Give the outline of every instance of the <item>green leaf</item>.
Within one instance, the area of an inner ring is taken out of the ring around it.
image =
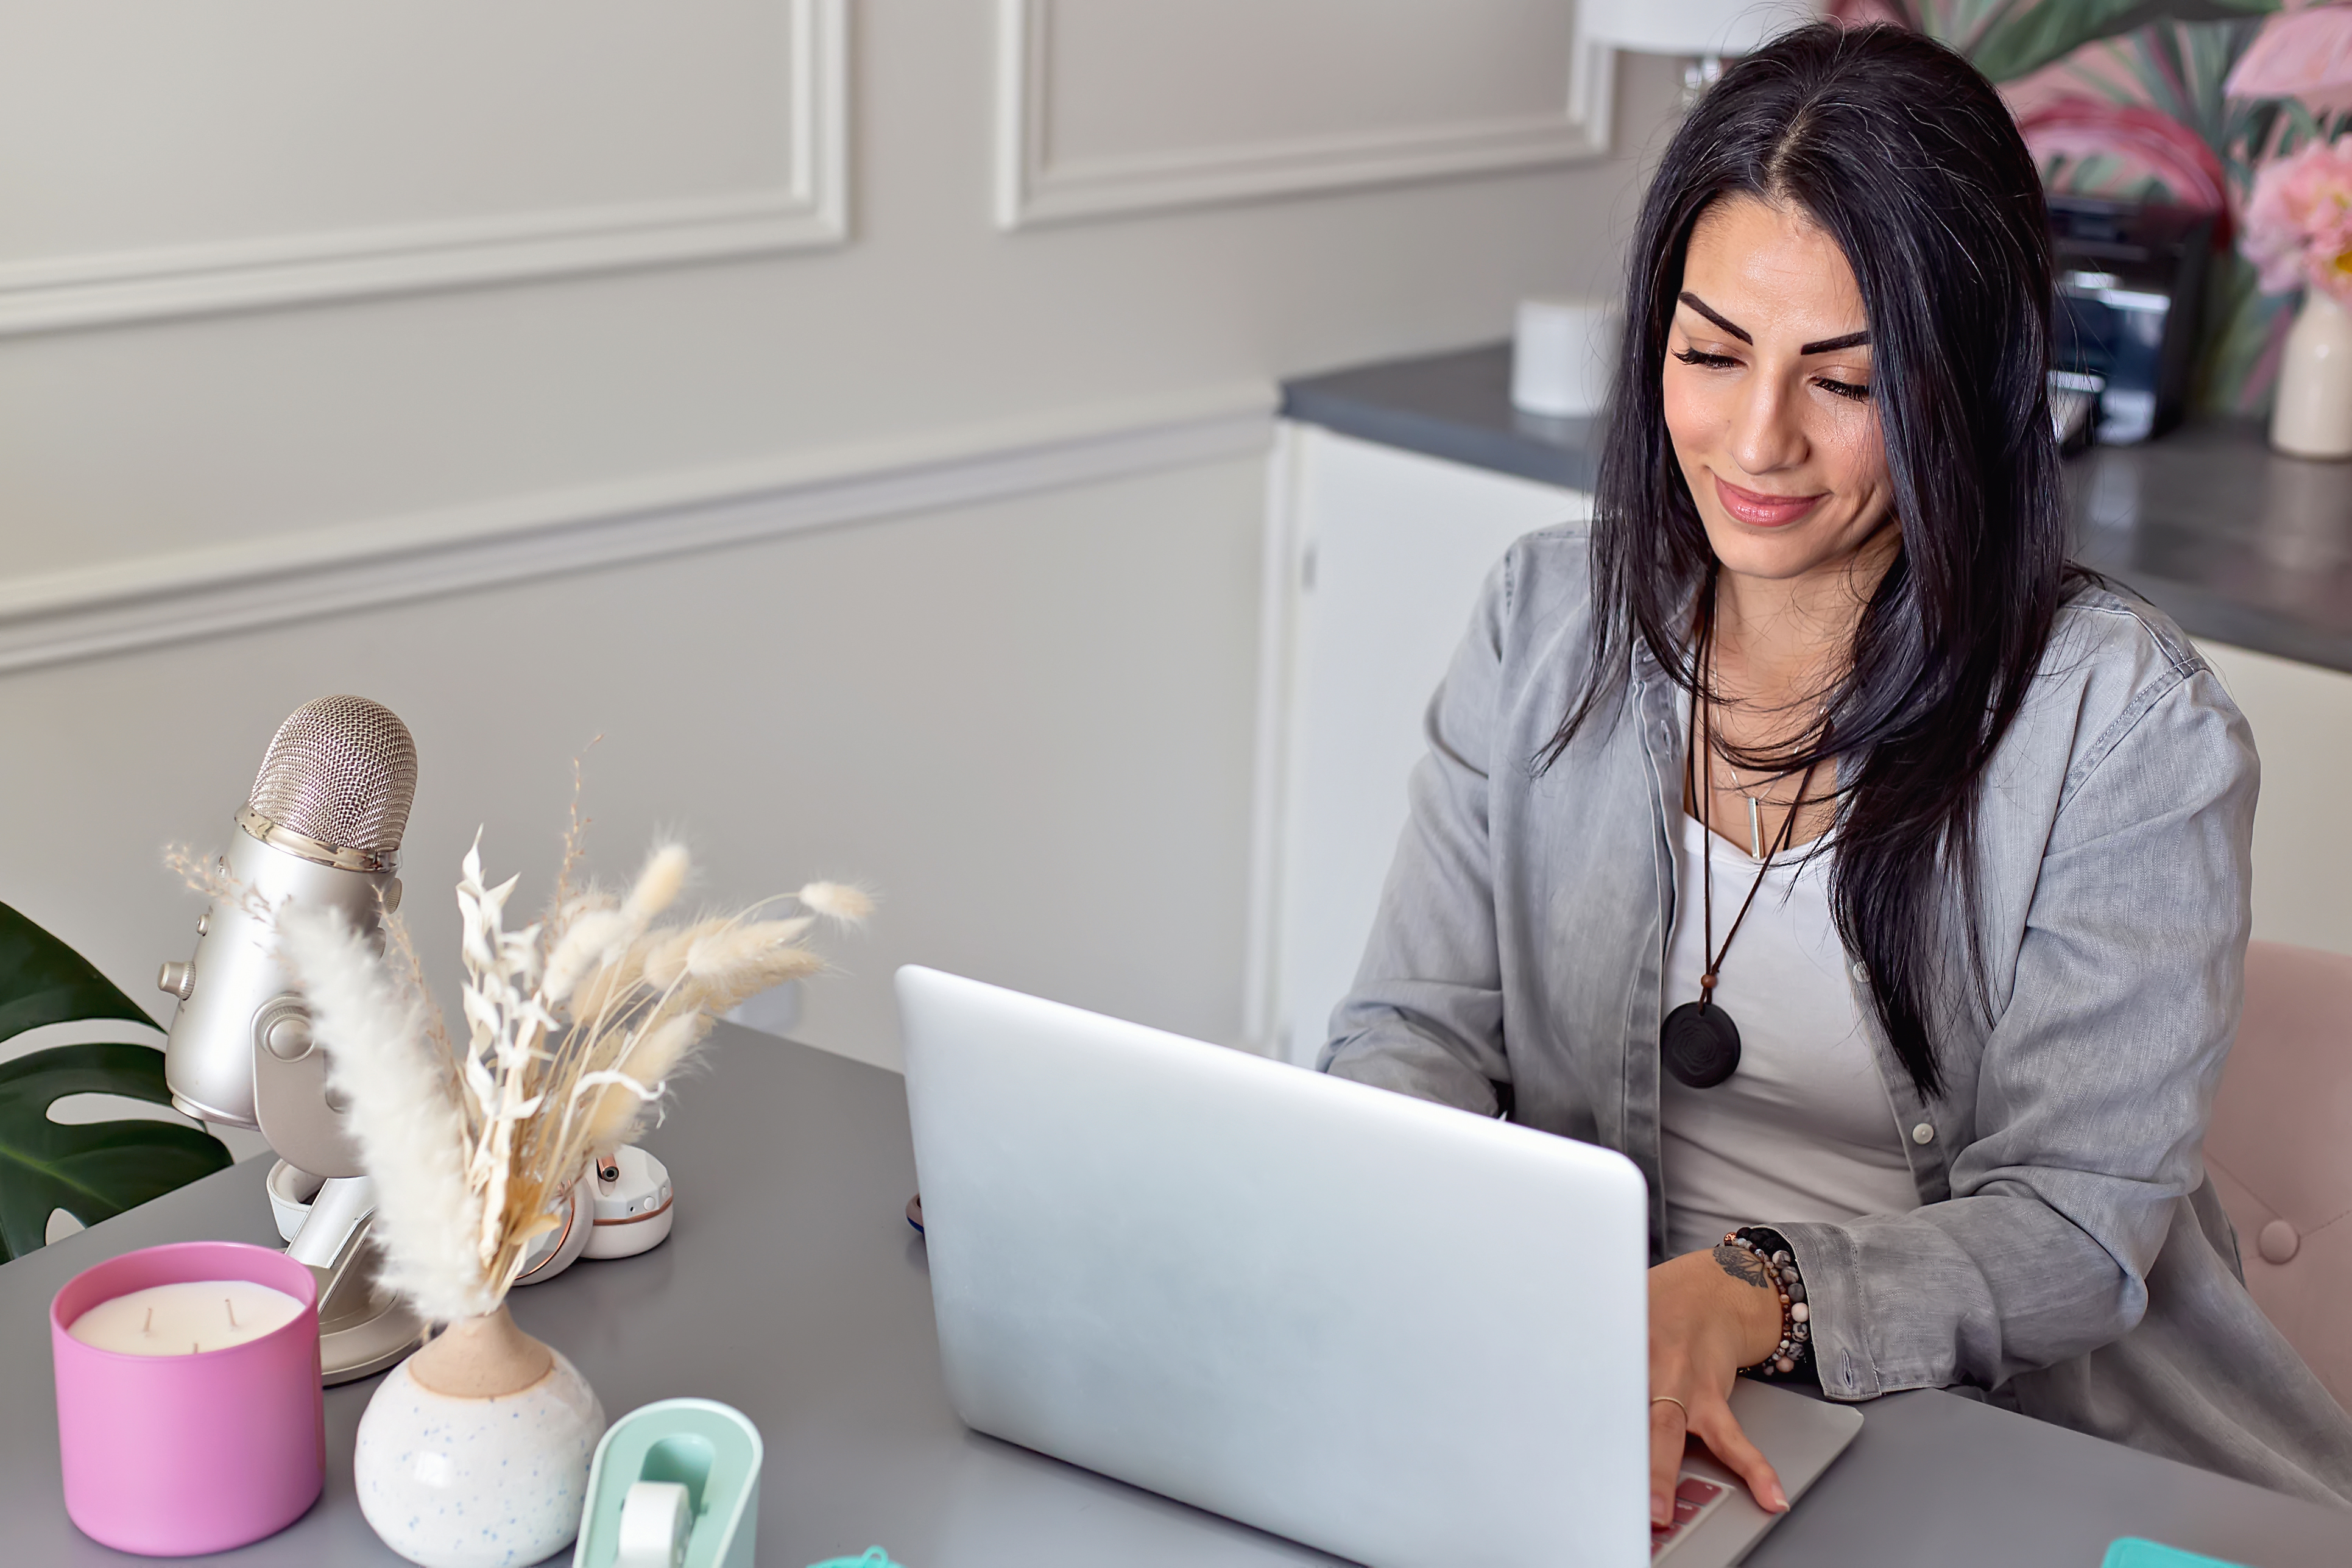
[[[107,1093],[169,1105],[163,1053],[150,1047],[127,1044],[89,1044],[54,1047],[0,1063],[0,1262],[43,1247],[49,1214],[59,1207],[90,1226],[232,1163],[227,1149],[210,1134],[184,1125],[138,1119],[76,1125],[53,1122],[47,1112],[57,1100],[77,1093]]]
[[[74,950],[11,907],[0,903],[0,1041],[42,1025],[92,1019],[120,1019],[155,1028],[154,1020]]]
[[[2130,33],[2159,21],[2212,21],[2263,15],[2280,9],[2278,0],[2040,0],[2006,5],[1963,50],[1984,75],[1998,82],[2018,79],[2068,55],[2086,44]]]

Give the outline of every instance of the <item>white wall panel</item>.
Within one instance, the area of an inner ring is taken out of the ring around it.
[[[404,0],[398,5],[315,5],[299,0],[0,2],[0,332],[834,243],[845,235],[846,0]]]
[[[161,864],[165,843],[222,846],[275,725],[299,702],[333,689],[370,694],[404,716],[419,745],[420,781],[403,852],[404,907],[445,1005],[457,999],[456,866],[478,825],[492,876],[522,875],[516,908],[537,909],[556,867],[573,754],[601,732],[585,763],[592,869],[625,881],[656,833],[681,835],[700,860],[692,900],[730,906],[827,876],[864,879],[881,900],[867,933],[824,939],[839,972],[807,982],[803,1039],[895,1066],[894,966],[919,961],[1215,1040],[1238,1034],[1261,461],[1243,459],[357,613],[0,678],[0,899],[57,931],[162,1017],[156,964],[188,955],[200,903]]]
[[[409,862],[427,948],[448,952],[446,870],[478,822],[529,884],[551,868],[569,756],[601,730],[590,781],[601,857],[623,866],[665,825],[709,852],[711,898],[751,897],[817,871],[873,877],[886,900],[872,938],[841,949],[849,975],[809,988],[807,1037],[887,1059],[889,964],[919,958],[1214,1039],[1239,1036],[1262,465],[1247,457],[1278,376],[1502,335],[1520,294],[1587,289],[1610,274],[1642,153],[1674,101],[1668,64],[1626,58],[1623,151],[1602,162],[1007,235],[991,222],[996,10],[969,0],[0,0],[0,817],[38,827],[0,835],[0,898],[52,924],[142,1000],[194,914],[156,863],[163,842],[217,838],[272,727],[298,702],[334,688],[373,693],[412,720],[426,754]],[[856,241],[696,265],[609,265],[709,258],[716,230],[595,225],[646,205],[773,197],[807,169],[844,171],[846,139],[800,141],[794,18],[845,49],[808,99],[856,128]],[[1130,129],[1192,145],[1312,140],[1367,106],[1328,100],[1323,121],[1233,101],[1230,132],[1171,101]],[[566,234],[492,232],[585,213],[600,258],[558,254]],[[1454,115],[1465,99],[1414,98],[1405,118]]]
[[[1582,47],[1566,0],[999,0],[998,221],[1005,226],[1578,161],[1607,150],[1609,57]]]

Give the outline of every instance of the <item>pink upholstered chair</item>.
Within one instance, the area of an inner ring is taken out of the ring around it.
[[[2248,950],[2243,1021],[2221,1083],[2205,1145],[2206,1164],[2238,1232],[2245,1279],[2250,1294],[2337,1398],[2352,1409],[2352,956],[2257,941]]]

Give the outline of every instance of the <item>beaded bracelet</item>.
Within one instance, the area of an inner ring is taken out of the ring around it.
[[[1792,1374],[1810,1352],[1810,1310],[1801,1277],[1791,1254],[1776,1233],[1755,1227],[1744,1227],[1726,1235],[1724,1244],[1746,1251],[1757,1258],[1776,1289],[1782,1319],[1780,1334],[1777,1346],[1758,1363],[1743,1371],[1765,1376]]]

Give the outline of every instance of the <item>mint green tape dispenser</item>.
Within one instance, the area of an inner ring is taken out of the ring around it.
[[[2112,1542],[2101,1568],[2241,1568],[2238,1564],[2186,1552],[2139,1538],[2120,1538]]]
[[[605,1432],[594,1453],[572,1568],[752,1568],[757,1531],[757,1500],[764,1446],[754,1424],[739,1411],[716,1401],[680,1397],[651,1404],[625,1415]]]

